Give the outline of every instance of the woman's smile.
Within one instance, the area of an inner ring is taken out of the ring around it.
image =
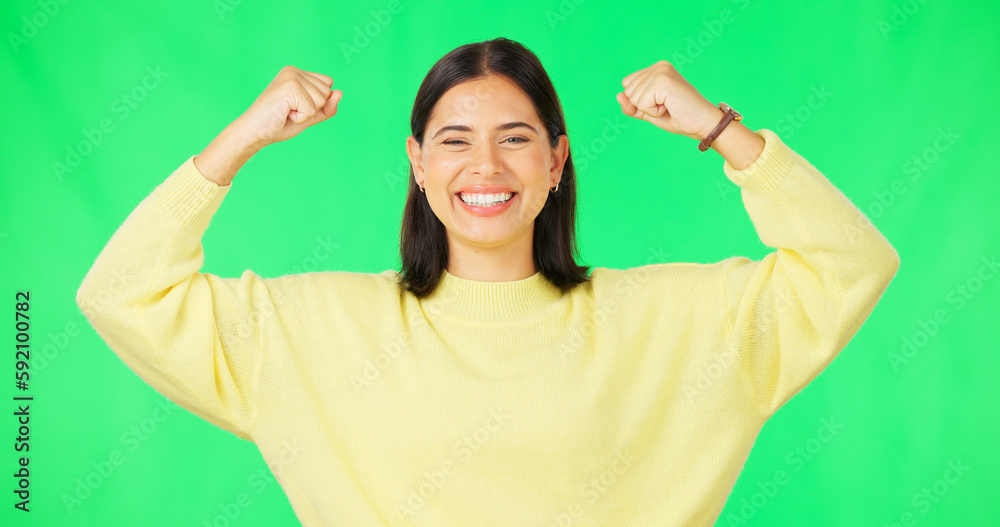
[[[501,214],[509,208],[518,195],[515,193],[471,194],[465,193],[458,193],[455,196],[465,210],[471,214],[478,216],[492,216]]]

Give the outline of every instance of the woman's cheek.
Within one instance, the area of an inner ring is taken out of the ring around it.
[[[439,165],[442,171],[449,173],[457,169],[460,169],[463,165],[462,156],[456,154],[454,155],[446,156],[441,159]]]

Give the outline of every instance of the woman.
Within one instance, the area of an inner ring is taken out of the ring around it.
[[[258,446],[304,525],[709,525],[717,518],[764,421],[830,363],[865,320],[898,268],[898,256],[888,242],[823,175],[766,129],[753,132],[701,96],[668,62],[660,61],[625,77],[617,99],[624,114],[709,145],[724,157],[724,174],[738,186],[761,240],[777,250],[758,262],[737,256],[714,264],[662,263],[621,270],[578,266],[574,257],[575,178],[561,106],[539,59],[518,43],[501,38],[458,47],[435,64],[418,90],[406,146],[412,170],[401,234],[402,270],[378,273],[318,272],[263,279],[248,269],[237,279],[201,273],[203,234],[242,164],[264,146],[288,139],[335,114],[342,94],[326,75],[285,67],[249,108],[199,154],[188,159],[135,209],[105,247],[78,292],[77,303],[110,347],[143,379],[185,408]]]

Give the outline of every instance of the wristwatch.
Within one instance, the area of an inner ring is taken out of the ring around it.
[[[731,121],[741,121],[743,116],[727,104],[721,101],[717,106],[724,112],[724,116],[720,122],[707,137],[698,144],[698,149],[703,152],[708,150],[713,141],[717,138]]]

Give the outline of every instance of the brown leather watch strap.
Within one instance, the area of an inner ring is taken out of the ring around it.
[[[718,106],[724,113],[723,118],[710,134],[698,144],[698,149],[703,152],[707,151],[715,139],[719,136],[729,123],[735,120],[738,121],[742,120],[742,115],[722,101]]]

